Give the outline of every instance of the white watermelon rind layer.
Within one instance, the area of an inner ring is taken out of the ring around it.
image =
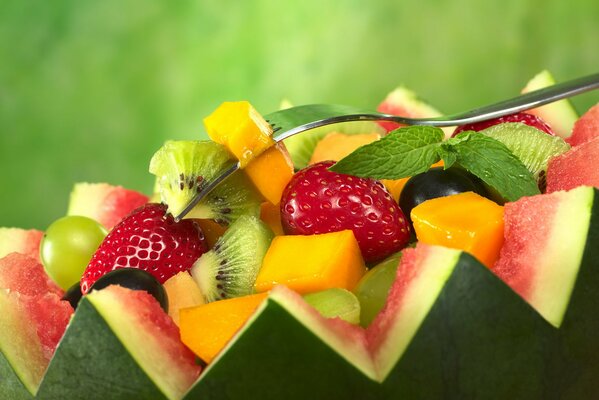
[[[536,279],[528,300],[546,320],[556,327],[560,326],[565,315],[580,268],[587,240],[580,240],[581,237],[585,237],[589,229],[595,192],[592,187],[580,187],[567,192],[555,192],[549,196],[560,197],[561,201],[551,221],[552,226],[551,233],[547,240],[544,252],[538,260],[535,267],[539,273]]]
[[[0,341],[0,350],[10,365],[17,376],[29,392],[33,394],[37,392],[39,385],[47,367],[47,363],[43,355],[43,351],[34,327],[27,322],[20,310],[19,293],[14,292],[10,292],[6,289],[0,289]],[[10,342],[13,346],[7,346]]]
[[[577,113],[568,99],[563,99],[528,111],[528,113],[533,114],[539,117],[549,125],[557,135],[565,139],[571,137],[574,124],[579,117]],[[526,93],[544,88],[556,84],[555,79],[549,71],[543,70],[531,79],[522,91],[522,93]]]
[[[418,267],[418,276],[411,281],[409,287],[403,297],[400,309],[396,310],[396,317],[392,322],[383,340],[378,347],[373,349],[373,356],[378,380],[382,382],[390,374],[397,362],[402,356],[428,314],[455,268],[462,252],[458,250],[437,246],[429,246],[424,259],[420,260]]]

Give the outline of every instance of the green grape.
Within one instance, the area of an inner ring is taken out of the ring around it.
[[[396,253],[386,259],[367,272],[358,283],[353,291],[359,301],[361,310],[360,317],[360,325],[366,327],[371,323],[385,304],[389,291],[395,279],[398,265],[401,258],[401,253]]]
[[[107,233],[104,227],[93,219],[81,216],[67,216],[53,222],[46,231],[42,240],[40,248],[41,259],[46,272],[55,283],[65,291],[81,279],[83,273],[92,256],[103,240]]]
[[[338,317],[348,322],[355,324],[359,324],[360,312],[360,303],[354,294],[346,289],[338,288],[332,288],[305,295],[304,300],[313,307],[320,312],[320,314],[327,318]]]

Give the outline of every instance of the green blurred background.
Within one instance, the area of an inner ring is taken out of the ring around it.
[[[307,0],[292,2],[269,0],[248,1],[56,0],[49,1],[5,0],[0,2],[0,198],[0,225],[42,228],[65,213],[71,185],[79,181],[106,181],[149,193],[153,180],[147,171],[149,158],[166,138],[203,138],[202,119],[224,100],[249,99],[263,114],[275,110],[284,97],[294,103],[334,102],[374,108],[392,88],[403,83],[444,112],[454,113],[517,94],[529,78],[547,67],[559,81],[599,71],[599,3],[595,0],[568,1],[506,0],[501,2],[443,1],[337,1]],[[599,100],[599,92],[574,98],[575,107],[581,112]]]

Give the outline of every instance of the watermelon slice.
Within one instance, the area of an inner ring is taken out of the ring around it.
[[[18,253],[12,253],[0,260],[0,322],[0,369],[2,373],[0,381],[0,394],[11,393],[15,396],[10,398],[27,398],[36,393],[43,375],[74,311],[69,303],[61,300],[62,291],[48,278],[41,265],[36,260]]]
[[[571,103],[568,99],[564,99],[527,111],[527,112],[540,118],[550,126],[557,135],[565,139],[571,137],[573,128],[575,121],[579,118]],[[530,80],[522,91],[522,93],[526,93],[553,85],[557,82],[549,71],[545,70],[535,76]]]
[[[414,92],[402,86],[400,86],[388,94],[381,104],[378,106],[377,111],[384,113],[400,116],[413,118],[436,117],[443,116],[438,110],[419,99]],[[397,129],[404,125],[388,121],[380,121],[379,124],[388,132]],[[444,127],[443,130],[447,138],[451,137],[455,127]]]
[[[77,311],[62,340],[40,387],[37,399],[73,398],[100,399],[129,399],[133,398],[162,399],[180,399],[198,376],[201,369],[195,362],[195,357],[180,341],[178,328],[153,297],[144,291],[134,291],[114,285],[99,291],[93,291],[82,299],[78,306]]]
[[[546,192],[550,193],[562,190],[569,190],[583,185],[599,187],[599,160],[599,137],[574,147],[564,154],[554,157],[549,161],[546,180],[547,184]]]
[[[149,198],[144,194],[118,186],[113,186],[106,183],[76,183],[71,193],[67,215],[77,215],[89,217],[99,222],[108,230],[109,230],[133,210],[147,203]]]
[[[581,263],[591,219],[591,213],[595,192],[590,187],[581,187],[568,192],[561,192],[522,198],[515,202],[506,204],[504,212],[505,228],[505,241],[493,271],[536,309],[555,327],[560,326],[566,311]]]
[[[566,141],[573,146],[577,146],[599,137],[599,103],[592,107],[574,123],[572,134]]]
[[[8,228],[4,227],[0,229],[0,259],[10,253],[15,252],[26,255],[40,261],[40,243],[43,236],[43,232],[35,229],[28,230],[17,228]]]

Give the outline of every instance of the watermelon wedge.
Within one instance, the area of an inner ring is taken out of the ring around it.
[[[61,300],[62,291],[48,278],[41,265],[34,259],[18,253],[12,253],[0,260],[0,369],[2,373],[0,381],[0,394],[12,393],[12,398],[29,398],[36,393],[41,380],[71,317],[73,310],[69,303]]]
[[[94,291],[83,298],[61,342],[39,389],[38,399],[76,398],[95,399],[180,399],[198,376],[201,369],[195,362],[195,357],[180,341],[178,328],[153,297],[146,292],[136,291],[113,285],[99,291]]]
[[[71,193],[67,215],[77,215],[89,217],[97,221],[109,230],[132,211],[148,202],[149,198],[144,194],[118,186],[114,186],[106,183],[76,183]]]
[[[583,185],[599,187],[599,160],[599,137],[574,147],[565,153],[551,159],[548,164],[546,182],[547,183],[546,192],[550,193],[562,190],[569,190]]]
[[[575,122],[571,136],[566,140],[570,145],[575,146],[585,143],[599,137],[599,103],[592,107]]]
[[[28,230],[17,228],[0,228],[0,259],[10,253],[15,252],[26,255],[40,261],[40,243],[43,236],[43,232],[38,230],[32,229]]]

